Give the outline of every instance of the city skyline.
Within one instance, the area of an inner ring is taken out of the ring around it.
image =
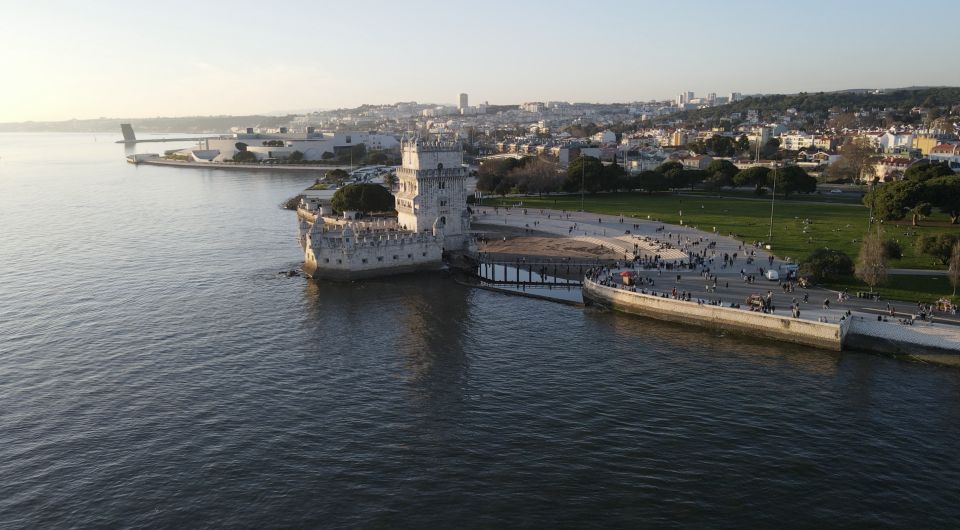
[[[106,2],[101,10],[41,3],[19,6],[0,22],[0,45],[15,52],[0,57],[6,81],[0,88],[0,122],[35,121],[122,117],[258,114],[411,101],[456,104],[458,93],[469,93],[471,103],[511,104],[548,100],[604,103],[675,99],[678,91],[719,94],[788,93],[913,86],[960,86],[960,72],[944,67],[936,52],[960,43],[947,24],[960,13],[960,6],[942,1],[927,2],[917,13],[925,28],[911,27],[891,2],[844,4],[813,2],[809,8],[785,15],[758,2],[739,2],[718,8],[705,2],[690,1],[666,5],[638,5],[607,2],[592,4],[585,24],[583,7],[576,4],[509,4],[498,2],[452,8],[442,2],[399,7],[389,3],[375,3],[361,14],[346,5],[321,6],[293,1],[268,21],[257,15],[257,4],[249,2],[191,4],[179,1],[134,18],[120,2]],[[931,20],[922,14],[933,10],[939,15]]]

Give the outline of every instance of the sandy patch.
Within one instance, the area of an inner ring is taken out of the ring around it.
[[[622,254],[615,253],[608,249],[603,249],[598,245],[569,238],[557,237],[524,236],[520,237],[507,238],[505,241],[501,239],[493,239],[479,245],[479,252],[556,257],[616,259],[622,258]]]

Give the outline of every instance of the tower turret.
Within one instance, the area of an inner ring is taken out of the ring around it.
[[[469,214],[467,210],[465,185],[467,170],[463,166],[463,151],[458,141],[428,141],[416,139],[402,142],[402,165],[397,172],[399,189],[395,197],[399,225],[415,232],[431,231],[437,222],[441,227],[444,240],[444,248],[448,250],[464,248],[469,230]]]

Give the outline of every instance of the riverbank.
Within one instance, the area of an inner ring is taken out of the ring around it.
[[[309,172],[320,173],[339,169],[348,170],[353,169],[357,166],[339,165],[324,166],[279,164],[275,165],[265,164],[256,164],[204,162],[197,162],[172,160],[157,158],[139,159],[136,165],[148,165],[172,167],[229,170],[284,172]]]
[[[947,365],[960,366],[960,327],[930,322],[878,318],[874,315],[850,311],[838,315],[825,308],[803,305],[800,311],[791,315],[784,310],[781,314],[752,311],[750,307],[723,303],[717,299],[692,297],[684,300],[669,292],[618,284],[619,277],[615,270],[608,275],[584,279],[583,302],[611,308],[618,311],[655,319],[738,333],[746,336],[759,337],[835,351],[853,350],[900,356]]]
[[[514,197],[487,200],[488,208],[510,206],[532,210],[546,208],[571,212],[583,209],[595,215],[630,216],[635,218],[656,219],[668,224],[698,227],[704,231],[730,235],[747,244],[770,239],[771,204],[769,200],[761,200],[665,193],[618,192],[589,195],[582,200],[578,195]],[[775,203],[772,231],[773,252],[780,258],[802,259],[816,248],[825,247],[843,251],[855,259],[866,231],[869,212],[866,206],[840,203],[832,204],[813,202],[806,200],[782,199],[778,197]],[[954,232],[957,228],[944,213],[934,212],[918,226],[912,226],[909,220],[884,222],[886,237],[900,240],[904,258],[890,261],[890,268],[925,269],[944,269],[944,265],[935,258],[918,252],[915,244],[919,238]]]
[[[687,293],[693,301],[700,299],[733,313],[730,319],[707,315],[698,325],[736,329],[743,334],[797,342],[838,351],[846,345],[851,349],[894,355],[947,364],[960,364],[960,317],[935,311],[933,325],[919,317],[920,310],[915,303],[847,297],[838,292],[820,288],[784,290],[779,283],[764,280],[761,267],[776,268],[784,263],[760,249],[746,246],[730,237],[644,219],[552,210],[479,208],[475,214],[480,226],[492,226],[504,231],[513,231],[507,247],[515,258],[534,257],[542,252],[537,240],[545,239],[554,250],[583,240],[615,250],[610,257],[623,260],[622,252],[650,259],[659,256],[663,266],[644,269],[632,269],[642,281],[640,285],[654,285],[659,292]],[[655,304],[625,305],[619,293],[618,300],[601,300],[606,306],[655,318],[685,323],[693,322],[688,306],[673,307],[684,302],[659,298]],[[747,306],[747,301],[758,296],[767,298],[779,312],[770,314],[776,325],[765,325],[770,318],[752,317],[763,314],[729,306]],[[825,338],[821,323],[837,326],[842,322],[855,322],[849,345],[844,337]],[[798,340],[796,330],[807,327],[797,321],[813,322],[814,333],[801,332]],[[685,265],[691,255],[703,262],[693,269]],[[800,309],[801,319],[791,319],[790,308],[795,305]],[[590,298],[591,287],[584,287],[584,299]],[[709,281],[703,271],[709,267]],[[704,307],[694,302],[693,307]]]

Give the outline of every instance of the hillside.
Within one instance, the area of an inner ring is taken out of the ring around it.
[[[751,96],[737,102],[716,107],[680,112],[665,118],[669,120],[680,119],[686,121],[709,120],[728,116],[734,112],[745,112],[749,110],[757,110],[761,112],[783,112],[790,108],[809,113],[827,113],[832,107],[838,107],[843,110],[856,110],[862,108],[886,108],[909,109],[917,106],[932,107],[960,104],[960,87],[938,87],[934,88],[915,88],[893,89],[877,94],[861,91],[852,91],[801,93],[789,95],[776,94],[772,95]]]

